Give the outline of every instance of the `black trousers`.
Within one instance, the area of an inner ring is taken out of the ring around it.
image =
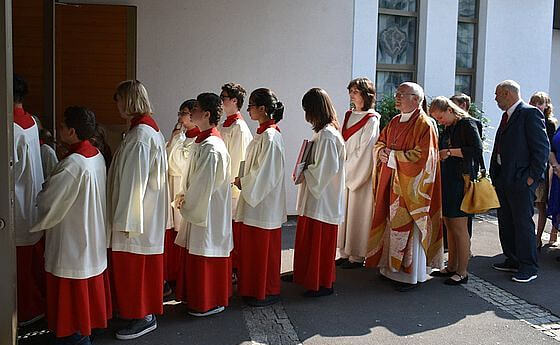
[[[497,210],[500,241],[504,255],[507,257],[506,262],[518,268],[520,273],[531,274],[536,274],[538,270],[536,242],[535,227],[533,219],[534,210],[535,192],[538,183],[536,180],[530,187],[525,182],[512,185],[510,184],[506,187],[502,187],[497,183],[496,191],[500,202],[501,207]]]

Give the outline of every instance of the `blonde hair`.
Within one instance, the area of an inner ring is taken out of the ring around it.
[[[135,114],[152,114],[153,112],[148,96],[147,90],[141,82],[137,80],[129,80],[121,82],[118,86],[113,97],[116,102],[118,98],[123,100],[124,104],[124,113],[128,115]]]
[[[533,94],[530,100],[530,104],[532,105],[536,105],[536,104],[545,106],[545,108],[543,112],[545,116],[547,118],[551,116],[553,112],[553,106],[550,99],[549,95],[545,92],[540,91]]]
[[[444,112],[450,109],[457,119],[458,120],[463,118],[470,117],[470,115],[456,104],[446,97],[444,96],[439,96],[431,101],[429,109],[430,115],[434,111],[439,111]]]

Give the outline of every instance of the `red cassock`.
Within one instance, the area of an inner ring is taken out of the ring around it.
[[[281,248],[281,229],[268,230],[243,224],[241,227],[241,239],[239,263],[238,284],[238,293],[242,296],[253,297],[257,299],[265,299],[267,295],[280,295]]]
[[[33,245],[16,247],[17,263],[17,281],[18,291],[17,295],[18,313],[18,322],[30,320],[39,315],[45,313],[45,286],[44,241],[44,236],[40,241]]]
[[[47,292],[47,318],[49,329],[56,330],[56,337],[67,337],[79,331],[83,336],[87,336],[91,334],[91,328],[107,328],[107,320],[111,318],[112,314],[112,306],[108,271],[106,269],[102,274],[86,279],[73,279],[57,277],[49,273],[46,274]]]
[[[112,267],[113,283],[114,283],[112,293],[114,293],[116,304],[115,309],[118,309],[119,316],[126,319],[137,319],[142,318],[149,314],[163,314],[163,254],[144,255],[125,252],[113,251],[111,263]]]
[[[205,312],[219,306],[228,306],[229,299],[232,295],[231,266],[231,258],[227,257],[208,257],[189,254],[184,249],[184,267],[180,269],[183,273],[177,282],[176,297],[187,304],[188,308],[197,312]]]
[[[299,216],[297,221],[296,236],[294,256],[294,282],[303,286],[307,289],[317,291],[320,287],[331,288],[335,278],[335,260],[338,226],[319,221],[305,216]]]
[[[173,229],[168,229],[165,231],[164,250],[164,280],[168,282],[176,282],[178,275],[179,265],[180,247],[175,244],[175,239],[178,233]]]
[[[241,222],[237,222],[233,221],[232,224],[233,245],[233,249],[231,252],[232,268],[236,270],[239,268],[240,253],[241,241],[241,235],[242,233],[241,228],[243,224]]]

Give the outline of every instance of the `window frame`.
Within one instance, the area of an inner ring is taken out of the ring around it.
[[[476,96],[476,76],[478,52],[479,18],[480,0],[475,0],[475,11],[474,18],[468,17],[458,16],[457,27],[457,36],[458,34],[458,28],[460,23],[474,24],[473,51],[473,67],[469,68],[457,67],[457,55],[458,45],[456,48],[456,56],[455,77],[460,76],[471,76],[471,85],[470,96],[472,101],[474,101]],[[453,91],[457,94],[457,89]]]
[[[419,28],[420,14],[419,12],[420,0],[415,0],[416,4],[416,11],[410,11],[390,9],[383,8],[378,5],[378,18],[382,15],[398,16],[405,17],[411,17],[416,19],[416,23],[414,53],[414,64],[385,64],[377,62],[378,55],[376,53],[376,70],[375,79],[379,78],[376,73],[381,72],[412,73],[412,82],[416,82],[418,73],[417,74],[418,66],[418,52]],[[377,38],[376,51],[379,49],[379,40]],[[379,38],[379,19],[378,21],[377,34]]]

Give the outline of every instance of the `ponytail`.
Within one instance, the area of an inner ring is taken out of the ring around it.
[[[279,101],[273,91],[267,88],[260,88],[253,91],[250,96],[251,103],[255,104],[257,106],[264,106],[266,111],[267,115],[271,118],[277,123],[283,119],[284,107],[283,103]]]
[[[271,115],[272,119],[274,119],[275,123],[278,123],[283,119],[284,107],[283,103],[279,101],[277,101],[274,106],[274,109]]]

